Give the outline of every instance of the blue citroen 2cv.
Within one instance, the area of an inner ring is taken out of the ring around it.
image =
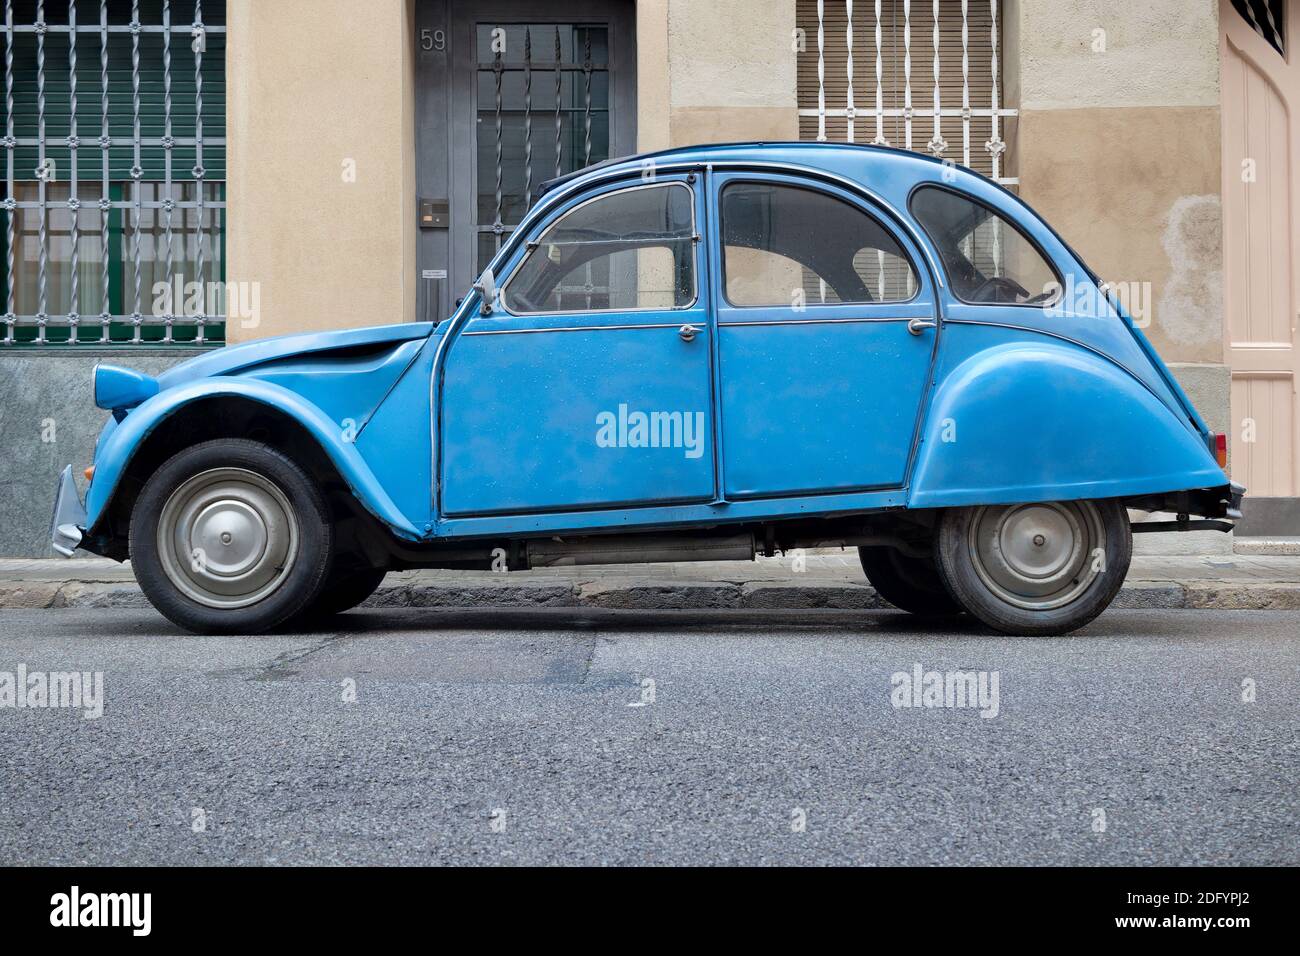
[[[98,442],[84,507],[68,467],[61,476],[52,527],[53,547],[129,559],[145,595],[171,621],[197,632],[257,632],[346,610],[368,598],[388,570],[416,567],[524,569],[549,565],[740,559],[814,547],[858,547],[867,579],[894,606],[920,614],[970,614],[994,628],[1017,634],[1060,634],[1087,624],[1113,600],[1130,566],[1130,507],[1177,515],[1138,530],[1231,529],[1244,490],[1226,478],[1224,436],[1212,434],[1131,319],[1069,246],[1016,196],[977,174],[926,157],[884,148],[818,143],[763,143],[686,148],[604,163],[543,185],[537,202],[448,320],[266,339],[205,354],[154,378],[105,364],[95,370],[95,404],[113,412]]]

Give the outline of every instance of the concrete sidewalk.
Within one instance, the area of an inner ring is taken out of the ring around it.
[[[550,569],[507,573],[421,570],[391,573],[367,605],[393,607],[472,608],[585,607],[620,609],[870,609],[887,606],[868,585],[853,551],[809,553],[798,566],[791,556],[747,562],[715,562]],[[1286,540],[1255,545],[1249,553],[1202,556],[1136,556],[1116,607],[1163,609],[1300,609],[1300,550]],[[0,559],[0,608],[131,607],[147,605],[127,565],[96,558],[69,559]]]

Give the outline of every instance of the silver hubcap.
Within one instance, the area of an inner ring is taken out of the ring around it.
[[[209,607],[229,609],[248,606],[271,595],[287,577],[297,557],[299,534],[294,512],[282,490],[259,474],[238,467],[207,470],[185,481],[170,497],[163,507],[157,531],[157,543],[164,571],[172,583],[190,599]]]
[[[969,548],[976,572],[987,587],[1003,601],[1024,609],[1047,610],[1069,604],[1084,592],[1102,571],[1106,534],[1099,514],[1093,503],[1082,501],[985,507],[978,509],[970,525]]]

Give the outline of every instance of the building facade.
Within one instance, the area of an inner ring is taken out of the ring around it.
[[[55,466],[87,457],[99,419],[87,411],[89,368],[106,357],[154,370],[219,344],[298,331],[443,318],[523,215],[540,182],[613,156],[702,142],[823,139],[918,150],[978,170],[1023,196],[1105,279],[1175,371],[1211,427],[1230,433],[1233,475],[1251,488],[1253,533],[1300,533],[1294,331],[1300,294],[1293,173],[1300,80],[1287,43],[1298,3],[1279,0],[856,0],[237,0],[6,0],[6,149],[0,386],[0,438],[8,461],[2,554],[41,554]]]

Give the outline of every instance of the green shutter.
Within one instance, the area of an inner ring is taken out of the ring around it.
[[[95,142],[101,134],[101,35],[77,32],[77,87],[78,181],[102,180],[102,152]],[[128,180],[134,161],[134,122],[132,54],[133,38],[130,33],[110,33],[108,39],[109,135],[124,142],[111,146],[109,180]],[[68,33],[45,33],[45,122],[46,156],[55,162],[58,181],[67,182],[70,176],[70,149],[64,142],[70,131],[71,114]],[[201,60],[204,179],[211,181],[225,179],[225,147],[209,141],[225,136],[225,34],[208,32]],[[139,33],[140,131],[143,138],[164,136],[165,129],[163,33]],[[191,138],[196,135],[196,58],[188,32],[171,34],[171,121],[173,138]],[[14,133],[19,139],[38,137],[37,35],[29,32],[14,33]],[[141,147],[142,179],[160,181],[165,179],[165,149],[160,145]],[[172,181],[193,181],[195,147],[177,145],[172,149]],[[15,180],[37,179],[38,149],[33,144],[15,148]],[[78,0],[77,17],[78,27],[99,25],[98,0]],[[141,23],[162,25],[162,0],[146,0],[139,5]],[[187,26],[193,21],[193,2],[171,3],[172,26]],[[27,0],[13,4],[15,24],[35,23],[36,3]],[[67,24],[67,3],[54,0],[45,4],[46,23]],[[124,24],[130,21],[131,3],[116,0],[109,4],[109,23]],[[224,25],[224,3],[209,1],[203,4],[204,24]]]
[[[221,202],[225,200],[225,34],[211,29],[225,27],[225,0],[202,0],[202,20],[207,30],[201,58],[193,51],[190,27],[195,19],[195,0],[173,0],[169,5],[171,26],[169,71],[165,71],[163,32],[107,33],[108,134],[115,140],[108,153],[108,195],[114,203],[126,199],[135,163],[135,77],[139,86],[139,132],[142,140],[162,138],[167,133],[166,76],[170,75],[171,137],[180,140],[196,137],[198,116],[196,62],[201,62],[203,144],[202,181],[212,184]],[[54,181],[67,187],[72,174],[70,49],[69,20],[68,0],[45,0],[39,19],[52,27],[40,39],[31,29],[15,30],[12,39],[13,134],[19,141],[41,137],[40,82],[44,77],[44,156],[54,164]],[[97,202],[105,190],[104,153],[98,142],[102,127],[100,0],[76,0],[77,195],[84,205]],[[172,146],[170,178],[166,166],[167,151],[162,144],[140,145],[140,182],[194,183],[197,152],[193,142]],[[115,207],[109,215],[111,315],[123,317],[129,310],[122,282],[131,262],[123,237],[124,211]],[[15,183],[38,180],[39,148],[29,142],[11,149]],[[16,27],[30,27],[38,22],[37,0],[13,0],[13,22]],[[163,0],[139,0],[139,22],[146,27],[163,26]],[[131,0],[112,0],[106,5],[109,26],[127,26],[133,17]],[[6,306],[6,215],[0,212],[0,314]],[[130,322],[114,321],[109,328],[112,342],[130,342],[135,330]],[[101,335],[96,315],[85,315],[81,341],[94,345]],[[193,341],[196,327],[181,320],[172,325],[174,342]],[[210,320],[205,327],[206,342],[218,345],[224,338],[224,323]],[[46,329],[47,343],[67,342],[68,328],[53,322]],[[166,333],[162,325],[145,324],[140,331],[143,341],[158,341]],[[14,332],[19,343],[31,342],[37,332],[32,325],[21,325]],[[7,167],[0,151],[0,194],[4,191]],[[224,226],[212,237],[225,252]],[[4,134],[4,104],[0,98],[0,134]],[[38,68],[38,47],[43,45],[43,70]],[[212,278],[224,280],[224,254],[220,273]],[[138,74],[132,67],[138,49]],[[0,44],[7,41],[0,25]]]

